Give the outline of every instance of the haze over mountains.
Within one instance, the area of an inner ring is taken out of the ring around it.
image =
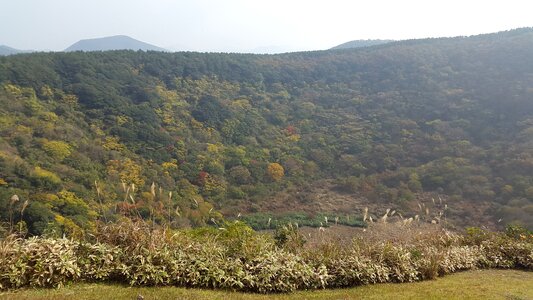
[[[96,51],[125,50],[159,51],[164,52],[195,51],[183,45],[170,47],[167,49],[141,41],[125,35],[118,35],[105,37],[80,40],[65,49],[64,52],[81,51],[85,52]],[[354,40],[340,44],[329,49],[330,50],[344,49],[363,48],[386,44],[397,41],[396,40],[380,39],[367,39],[365,40]],[[286,46],[275,46],[260,46],[243,52],[243,53],[266,54],[276,54],[294,52],[300,52],[296,49],[292,49]],[[33,50],[20,50],[4,45],[0,45],[0,56],[34,52]],[[225,51],[213,51],[216,52],[227,52]],[[237,53],[242,51],[234,51]]]
[[[166,52],[193,51],[184,45],[171,47],[168,49],[144,42],[125,35],[112,36],[97,38],[80,40],[65,49],[64,52],[81,51],[87,52],[94,51],[126,50],[159,51]],[[367,47],[393,42],[393,40],[356,40],[344,43],[330,49],[341,49]],[[246,53],[267,54],[271,54],[293,52],[299,51],[287,46],[271,46],[260,46],[243,52]],[[10,55],[23,53],[36,52],[32,50],[21,50],[0,44],[0,56]]]
[[[83,39],[73,44],[64,50],[64,52],[81,51],[85,52],[96,51],[125,50],[133,50],[171,52],[173,52],[168,50],[124,35],[113,36],[90,39]],[[7,46],[8,45],[0,45],[0,56],[4,56],[24,53],[37,52],[33,50],[22,50]]]

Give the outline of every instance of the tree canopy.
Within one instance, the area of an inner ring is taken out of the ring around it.
[[[39,234],[49,230],[78,231],[89,230],[94,219],[131,215],[181,226],[217,222],[219,208],[229,210],[243,202],[266,201],[277,191],[323,179],[332,179],[347,192],[359,194],[374,202],[412,202],[416,193],[436,192],[474,203],[485,200],[493,204],[493,218],[533,225],[533,29],[523,29],[481,36],[394,42],[366,48],[308,52],[273,55],[139,52],[125,51],[22,54],[0,58],[0,216],[7,221],[11,195],[16,194],[31,203],[19,219],[26,222],[31,233]]]

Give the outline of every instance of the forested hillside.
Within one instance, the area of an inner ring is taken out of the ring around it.
[[[375,40],[355,40],[344,43],[336,46],[330,49],[344,49],[357,48],[373,46],[389,43],[394,42],[394,40],[382,40],[379,39]]]
[[[519,222],[533,229],[533,29],[521,29],[501,33],[468,37],[405,41],[365,48],[267,55],[138,52],[126,51],[23,54],[0,58],[0,217],[4,224],[26,226],[32,235],[52,231],[79,234],[91,229],[97,219],[112,221],[122,214],[177,226],[215,224],[222,219],[221,210],[227,216],[256,212],[280,193],[312,188],[316,182],[327,180],[335,190],[369,202],[406,208],[415,206],[419,195],[425,194],[445,197],[454,214],[461,215],[454,203],[488,204],[490,217],[503,223]]]

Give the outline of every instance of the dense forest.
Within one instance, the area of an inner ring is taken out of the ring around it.
[[[450,214],[462,215],[455,203],[488,204],[490,217],[504,224],[519,223],[533,229],[533,29],[521,29],[481,36],[402,41],[362,48],[269,55],[199,53],[172,53],[123,51],[22,54],[0,58],[0,218],[7,228],[17,226],[33,234],[55,232],[80,236],[94,228],[96,219],[109,222],[125,215],[175,227],[217,224],[227,217],[265,212],[262,205],[281,193],[299,190],[311,190],[316,183],[326,181],[337,191],[385,207],[392,203],[400,210],[413,207],[423,194],[445,199],[454,210]]]

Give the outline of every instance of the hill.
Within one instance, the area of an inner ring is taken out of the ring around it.
[[[166,51],[165,49],[140,41],[127,36],[121,35],[105,37],[102,38],[88,39],[81,40],[75,43],[66,49],[65,50],[66,52],[75,51],[97,51],[120,50],[132,50],[155,51]]]
[[[0,45],[0,56],[12,55],[15,54],[22,53],[26,53],[31,52],[31,51],[15,49],[8,46],[2,45]]]
[[[299,218],[322,216],[359,224],[365,206],[374,219],[381,218],[389,207],[405,217],[416,217],[425,222],[496,226],[514,222],[533,227],[533,88],[533,29],[522,29],[481,36],[404,41],[386,44],[379,47],[269,55],[138,52],[132,51],[53,53],[0,57],[0,217],[6,222],[23,220],[33,235],[49,231],[80,232],[92,228],[96,218],[111,221],[123,216],[140,217],[177,227],[221,222],[221,214],[234,218],[240,213],[260,220],[265,227],[273,225],[267,213],[291,213]]]
[[[369,39],[370,40],[355,40],[344,43],[331,48],[331,50],[340,49],[346,49],[357,48],[368,47],[372,46],[385,44],[390,43],[395,41],[393,40]]]

